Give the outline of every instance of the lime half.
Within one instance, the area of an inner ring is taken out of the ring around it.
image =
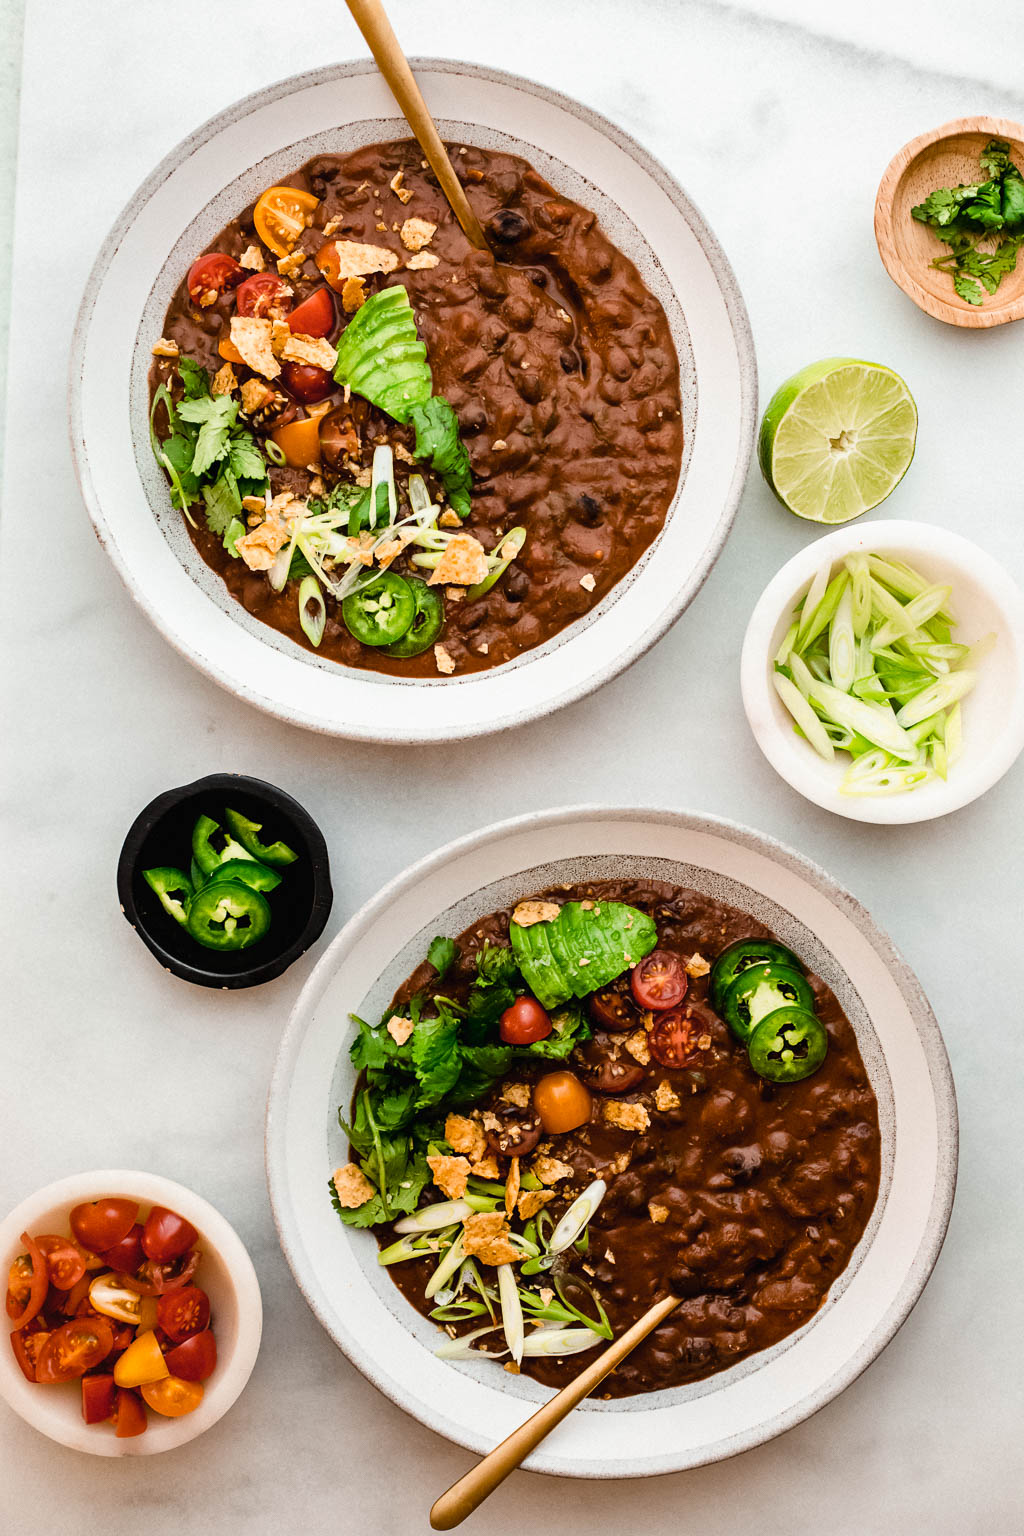
[[[899,483],[913,459],[917,427],[917,406],[903,378],[885,366],[848,358],[831,358],[809,365],[791,377],[775,392],[763,416],[758,443],[758,457],[762,472],[777,498],[796,515],[821,524],[844,524],[881,503]]]

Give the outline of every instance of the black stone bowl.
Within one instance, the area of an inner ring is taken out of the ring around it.
[[[122,846],[117,869],[118,896],[123,914],[161,964],[178,977],[198,985],[230,989],[251,987],[278,977],[321,936],[333,904],[327,845],[316,823],[296,800],[270,783],[236,774],[213,774],[157,796],[136,818]],[[163,865],[189,870],[192,828],[202,812],[222,823],[226,806],[263,825],[260,836],[264,843],[282,839],[299,855],[295,863],[281,868],[282,882],[268,897],[274,916],[267,934],[248,951],[222,952],[202,948],[164,909],[142,876],[145,869]]]

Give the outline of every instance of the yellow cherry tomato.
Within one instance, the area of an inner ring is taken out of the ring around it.
[[[137,1293],[118,1283],[115,1274],[108,1271],[97,1276],[89,1285],[89,1300],[96,1312],[121,1322],[133,1325],[139,1325],[142,1299]]]
[[[589,1121],[593,1102],[589,1090],[571,1071],[561,1070],[546,1075],[537,1082],[533,1090],[533,1104],[545,1131],[550,1134],[563,1134]]]
[[[158,1300],[156,1296],[140,1298],[140,1304],[138,1316],[138,1332],[145,1332],[156,1328],[158,1320]]]
[[[304,419],[293,421],[275,429],[271,434],[273,440],[284,454],[287,464],[292,467],[304,469],[310,466],[319,467],[320,457],[319,420],[310,416]]]
[[[117,1386],[124,1388],[133,1388],[156,1382],[168,1377],[170,1373],[153,1330],[138,1334],[114,1365],[114,1379]]]
[[[262,241],[279,257],[287,256],[295,246],[303,231],[311,222],[311,217],[319,204],[319,199],[309,193],[287,186],[274,186],[264,192],[255,206],[253,218],[256,231]]]
[[[192,1412],[198,1407],[204,1396],[203,1383],[188,1381],[169,1374],[165,1379],[141,1385],[141,1394],[146,1403],[153,1411],[168,1417],[180,1417]]]

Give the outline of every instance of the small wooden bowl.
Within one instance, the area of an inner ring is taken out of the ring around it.
[[[981,116],[954,120],[909,142],[891,161],[880,184],[875,203],[874,228],[880,256],[891,279],[925,312],[941,320],[962,327],[987,328],[1024,317],[1024,246],[1019,253],[1016,270],[1004,276],[995,295],[986,295],[982,306],[972,306],[956,294],[950,271],[931,267],[932,260],[946,249],[930,227],[912,218],[910,209],[924,200],[934,188],[976,183],[981,175],[978,155],[991,138],[1007,141],[1016,164],[1024,171],[1024,127],[1010,120]]]

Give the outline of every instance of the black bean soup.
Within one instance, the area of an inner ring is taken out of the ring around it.
[[[850,1024],[824,982],[808,976],[830,1045],[824,1064],[811,1078],[792,1084],[772,1084],[754,1075],[744,1049],[707,1004],[707,976],[692,978],[687,996],[700,1047],[685,1070],[667,1070],[652,1059],[646,1066],[623,1050],[624,1035],[597,1032],[569,1063],[595,1091],[590,1123],[540,1143],[538,1150],[571,1165],[573,1173],[550,1208],[555,1218],[597,1176],[609,1187],[590,1227],[589,1255],[578,1263],[607,1310],[616,1337],[670,1289],[683,1303],[603,1384],[603,1396],[620,1397],[704,1379],[782,1340],[811,1319],[850,1260],[874,1207],[880,1182],[880,1141],[877,1104]],[[689,958],[695,951],[710,961],[733,940],[770,935],[746,914],[690,890],[655,881],[607,881],[541,893],[539,900],[614,900],[631,904],[656,919],[659,945]],[[506,943],[510,909],[477,922],[458,939],[457,974],[446,979],[446,991],[461,1001],[474,975],[474,955],[484,942]],[[526,1357],[521,1370],[556,1389],[575,1377],[592,1356],[559,1359]],[[391,1266],[389,1272],[411,1304],[426,1315],[434,1304],[422,1295],[430,1267],[414,1262]],[[623,1129],[606,1121],[603,1087],[613,1089],[615,1103],[644,1106],[650,1124],[644,1129]],[[421,968],[398,990],[398,1006],[430,980],[430,967]],[[515,1070],[515,1081],[530,1081],[544,1069]],[[395,1239],[390,1227],[379,1232],[382,1247]],[[490,1106],[500,1108],[500,1088]]]
[[[472,512],[465,526],[489,551],[513,524],[527,527],[527,546],[491,591],[473,601],[448,601],[442,640],[458,675],[500,665],[547,640],[600,602],[659,534],[679,478],[683,437],[678,364],[665,313],[630,261],[603,233],[593,212],[560,195],[523,159],[500,152],[450,145],[454,164],[499,259],[469,244],[414,141],[401,141],[313,159],[287,179],[289,184],[321,199],[298,244],[308,260],[289,277],[295,307],[324,284],[313,260],[330,226],[332,238],[390,247],[401,260],[395,272],[366,277],[366,294],[399,281],[407,287],[435,383],[455,408],[473,470]],[[347,402],[339,388],[320,424],[323,483],[370,463],[374,446],[386,438],[397,450],[400,484],[414,435],[354,394]],[[305,647],[293,590],[274,592],[263,575],[231,557],[200,519],[190,534],[200,553],[249,612]],[[163,336],[213,372],[223,365],[217,342],[228,335],[234,300],[229,290],[204,309],[196,308],[183,281],[167,312]],[[331,599],[320,654],[340,663],[408,676],[438,676],[433,650],[409,660],[391,658],[352,637]],[[410,215],[437,225],[428,249],[437,265],[409,268],[399,232]],[[252,206],[224,229],[211,248],[239,259],[255,240]],[[272,468],[271,489],[307,497],[313,476],[304,468]],[[173,359],[155,358],[150,383],[178,389]],[[336,296],[338,325],[349,319]],[[400,171],[403,198],[390,186]],[[394,569],[408,572],[403,555]]]

